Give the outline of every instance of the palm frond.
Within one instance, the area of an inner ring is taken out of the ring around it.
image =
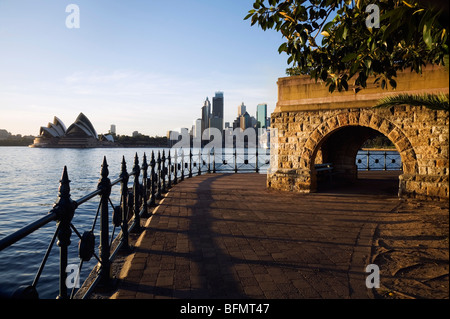
[[[388,108],[394,106],[402,105],[419,106],[423,106],[433,110],[442,110],[449,111],[449,95],[441,93],[439,94],[401,94],[389,96],[379,100],[377,104],[373,107],[378,108]]]

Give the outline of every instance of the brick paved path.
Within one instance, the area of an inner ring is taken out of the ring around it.
[[[372,242],[377,223],[388,215],[400,202],[395,196],[381,195],[357,195],[329,193],[295,194],[266,189],[266,176],[259,174],[209,174],[188,179],[172,188],[146,224],[146,228],[137,241],[136,247],[128,257],[122,268],[120,286],[112,298],[329,298],[373,298],[371,291],[365,286],[365,268],[370,262]]]

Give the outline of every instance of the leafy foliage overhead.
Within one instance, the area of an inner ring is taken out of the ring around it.
[[[366,87],[368,78],[373,75],[382,88],[390,86],[395,88],[397,72],[406,69],[420,73],[425,64],[437,64],[444,65],[444,58],[448,53],[448,11],[442,10],[442,7],[432,5],[437,1],[399,0],[381,0],[377,1],[357,0],[254,0],[253,8],[244,19],[250,19],[252,25],[258,24],[263,30],[273,29],[281,33],[285,41],[277,50],[288,55],[288,75],[307,74],[316,80],[322,80],[326,82],[331,92],[335,90],[348,90],[349,85],[355,85],[356,90]],[[379,27],[374,26],[374,10],[368,10],[370,3],[376,4],[379,11]]]

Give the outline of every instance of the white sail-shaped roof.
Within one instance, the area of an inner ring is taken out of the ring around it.
[[[83,135],[87,137],[92,137],[97,139],[98,137],[96,131],[91,123],[87,117],[82,113],[80,113],[75,122],[71,125],[69,127],[66,131],[66,135]]]

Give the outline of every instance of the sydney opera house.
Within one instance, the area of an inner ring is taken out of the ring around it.
[[[55,116],[53,122],[41,127],[39,135],[34,139],[34,143],[29,147],[49,147],[86,148],[110,146],[113,146],[113,140],[110,135],[105,137],[100,140],[95,129],[89,119],[81,112],[74,123],[67,128],[59,118]]]

